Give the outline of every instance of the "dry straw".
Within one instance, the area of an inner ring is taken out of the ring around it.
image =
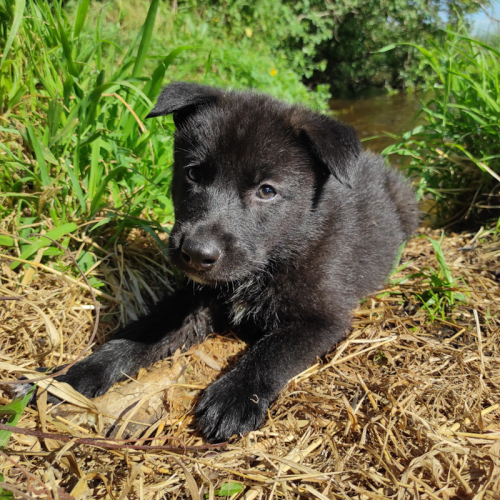
[[[294,378],[270,409],[263,428],[220,448],[208,448],[196,430],[191,411],[201,389],[231,367],[246,348],[234,335],[216,336],[139,374],[139,379],[122,384],[117,388],[127,394],[127,408],[102,407],[96,402],[68,398],[72,405],[47,406],[46,393],[39,389],[38,406],[27,408],[0,459],[0,473],[20,497],[57,499],[84,498],[134,499],[215,498],[225,483],[239,484],[230,498],[337,499],[500,499],[500,242],[485,230],[478,239],[469,234],[449,235],[441,245],[455,277],[461,276],[467,300],[432,322],[416,296],[430,286],[419,276],[386,288],[385,294],[367,299],[355,313],[354,326],[347,339],[305,372]],[[94,324],[92,298],[77,275],[70,276],[42,263],[10,271],[11,255],[0,255],[0,296],[14,300],[0,300],[0,357],[3,380],[10,380],[41,365],[53,366],[71,362],[86,345]],[[102,304],[98,337],[101,343],[119,325],[145,312],[173,284],[166,262],[155,242],[139,231],[110,251],[80,232],[80,251],[94,252],[98,264],[88,275],[107,283],[109,294],[100,293]],[[435,254],[428,238],[417,237],[408,242],[402,262],[412,261],[398,277],[437,267]],[[107,433],[122,440],[99,440]],[[5,392],[0,404],[11,401]]]

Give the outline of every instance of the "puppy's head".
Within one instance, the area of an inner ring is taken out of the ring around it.
[[[315,224],[315,212],[321,203],[322,189],[326,182],[333,182],[348,189],[356,178],[356,159],[361,149],[354,130],[328,117],[314,113],[302,107],[287,105],[262,94],[231,92],[195,84],[172,83],[163,90],[155,107],[147,117],[153,117],[173,113],[176,128],[174,148],[174,171],[172,189],[176,222],[170,236],[170,250],[173,263],[192,279],[203,284],[216,285],[243,279],[257,272],[266,272],[271,267],[298,255],[318,232],[320,223]]]

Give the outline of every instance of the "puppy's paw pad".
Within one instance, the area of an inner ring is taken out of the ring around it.
[[[209,442],[221,442],[226,441],[234,435],[244,435],[251,431],[259,428],[264,420],[269,403],[268,399],[257,394],[251,394],[239,387],[228,388],[227,379],[231,374],[227,375],[210,386],[204,393],[194,412],[198,420],[198,426]]]

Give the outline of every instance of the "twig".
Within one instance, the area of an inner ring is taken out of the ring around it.
[[[23,498],[30,500],[36,500],[36,497],[27,494],[16,488],[12,485],[8,483],[2,482],[0,482],[0,489],[3,489],[11,492]]]
[[[0,449],[0,456],[1,456],[8,461],[10,461],[17,468],[27,477],[38,483],[43,488],[47,491],[48,498],[52,498],[50,494],[50,491],[42,481],[36,476],[30,472],[2,451]]]
[[[176,453],[183,453],[187,451],[199,451],[217,449],[226,445],[226,442],[218,444],[211,444],[196,446],[188,446],[178,447],[150,445],[137,445],[127,444],[127,442],[135,442],[144,440],[144,438],[130,440],[124,439],[100,438],[102,437],[92,438],[77,438],[70,436],[59,434],[36,431],[0,423],[0,430],[46,439],[52,439],[67,442],[72,441],[76,444],[81,444],[110,449],[123,449],[142,450],[146,451],[153,450],[164,450]],[[160,437],[154,436],[146,439],[170,439],[169,435]]]

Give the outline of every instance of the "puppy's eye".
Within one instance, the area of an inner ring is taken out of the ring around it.
[[[187,178],[193,182],[200,182],[202,178],[201,169],[197,167],[191,167],[187,169],[186,174]]]
[[[269,200],[273,199],[276,195],[276,191],[270,186],[268,185],[264,185],[259,188],[259,189],[256,194],[260,198],[264,200]]]

